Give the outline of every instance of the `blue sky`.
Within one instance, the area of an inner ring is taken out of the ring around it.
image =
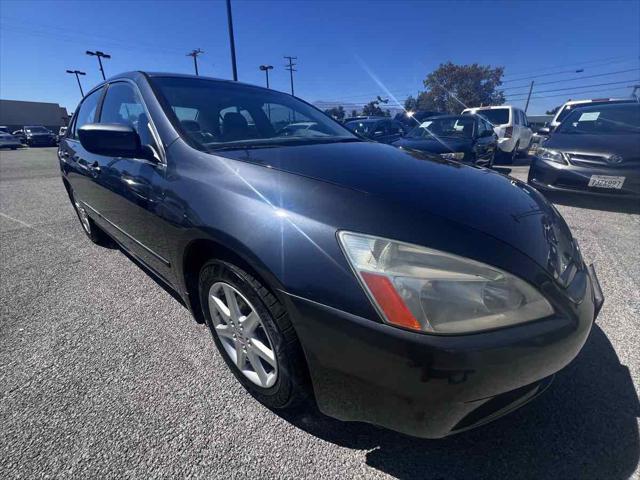
[[[345,103],[364,103],[388,91],[401,101],[420,90],[424,77],[442,62],[475,63],[505,66],[505,85],[512,104],[523,106],[530,76],[540,75],[535,82],[557,82],[537,87],[528,113],[539,113],[568,99],[627,95],[632,91],[627,85],[640,83],[640,1],[495,2],[485,1],[460,2],[359,0],[355,1],[254,1],[232,0],[240,81],[264,85],[264,73],[258,70],[259,64],[272,64],[271,87],[288,92],[289,82],[283,55],[298,56],[295,94],[309,101],[341,101]],[[0,98],[56,102],[73,110],[80,97],[74,77],[65,73],[65,69],[79,69],[88,73],[82,80],[85,90],[101,81],[96,59],[85,55],[85,50],[103,50],[113,56],[104,62],[107,75],[134,69],[193,73],[193,63],[187,52],[198,47],[206,52],[199,59],[201,75],[231,78],[225,5],[223,1],[28,1],[0,0]],[[583,86],[583,92],[557,89]]]

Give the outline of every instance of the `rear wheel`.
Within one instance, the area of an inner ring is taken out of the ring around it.
[[[199,293],[204,315],[217,347],[229,368],[244,387],[257,399],[269,408],[282,409],[298,405],[307,395],[306,367],[302,351],[286,311],[274,296],[255,278],[235,265],[219,260],[211,260],[202,267],[199,279]]]

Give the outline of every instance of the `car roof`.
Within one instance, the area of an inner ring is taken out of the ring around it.
[[[604,110],[615,109],[626,106],[640,108],[640,103],[636,101],[631,100],[629,101],[619,102],[602,104],[598,105],[588,105],[577,107],[572,111],[593,111],[595,110],[600,111]]]
[[[562,105],[573,105],[585,103],[600,102],[605,102],[619,103],[633,101],[633,99],[613,98],[598,98],[594,99],[571,100],[569,100]]]
[[[516,109],[518,108],[510,105],[497,105],[495,106],[485,106],[479,107],[467,108],[463,111],[469,111],[473,110],[475,111],[484,110],[497,109],[508,108],[512,109]]]

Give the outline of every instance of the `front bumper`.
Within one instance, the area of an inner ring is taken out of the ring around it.
[[[620,168],[584,167],[573,165],[564,165],[553,162],[544,161],[536,157],[532,162],[529,172],[528,180],[531,185],[540,190],[564,192],[577,192],[595,195],[636,198],[640,196],[640,170],[631,168]],[[592,175],[619,176],[625,177],[625,181],[621,189],[604,189],[587,186]]]
[[[584,289],[582,298],[570,307],[571,315],[560,315],[522,325],[471,335],[441,336],[413,333],[349,314],[291,294],[286,297],[287,305],[306,356],[318,407],[325,414],[343,420],[368,422],[418,437],[439,438],[486,423],[522,405],[543,391],[554,374],[568,364],[584,345],[603,300],[597,277],[586,267],[575,276]]]

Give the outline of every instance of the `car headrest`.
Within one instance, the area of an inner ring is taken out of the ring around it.
[[[248,132],[248,123],[246,119],[242,114],[235,112],[229,112],[224,115],[222,127],[223,135],[226,140],[233,140],[245,138]]]

